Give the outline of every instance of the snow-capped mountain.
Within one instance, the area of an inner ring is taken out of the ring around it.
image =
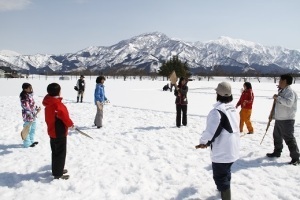
[[[182,60],[188,62],[192,72],[217,70],[232,73],[240,73],[252,70],[258,73],[267,73],[289,71],[297,72],[300,71],[300,52],[296,50],[291,50],[281,47],[269,47],[256,43],[239,39],[234,39],[227,37],[221,37],[216,40],[204,42],[189,42],[170,38],[162,33],[155,32],[142,34],[120,42],[114,45],[106,47],[102,46],[92,46],[72,54],[54,55],[44,55],[40,54],[32,55],[19,55],[16,53],[4,53],[0,50],[0,60],[2,62],[31,73],[40,73],[52,71],[61,72],[79,71],[87,69],[94,71],[125,68],[141,68],[150,71],[157,71],[163,62],[169,60],[172,56],[176,55]]]
[[[0,56],[4,56],[8,57],[15,56],[19,56],[22,55],[18,53],[13,51],[7,50],[0,50]]]

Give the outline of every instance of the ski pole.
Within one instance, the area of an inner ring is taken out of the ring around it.
[[[270,125],[270,123],[272,119],[269,119],[267,126],[266,131],[260,143],[260,145],[261,145],[264,139]]]
[[[92,139],[94,139],[92,137],[78,129],[79,128],[75,128],[75,130],[79,132],[81,134]]]
[[[272,115],[275,107],[276,99],[274,99],[273,102],[272,108],[269,116],[269,120],[267,126],[266,131],[260,143],[260,145],[261,145],[264,139],[269,127],[272,120]]]

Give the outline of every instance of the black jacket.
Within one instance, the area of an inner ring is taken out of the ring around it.
[[[188,90],[188,86],[186,85],[180,86],[179,84],[178,89],[179,90],[175,89],[174,94],[176,97],[175,104],[186,105],[188,104],[187,95]]]
[[[79,79],[77,82],[77,87],[79,91],[84,91],[85,89],[85,81],[83,79]]]

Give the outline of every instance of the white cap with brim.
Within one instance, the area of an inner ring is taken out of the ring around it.
[[[228,95],[228,97],[232,95],[231,90],[231,85],[227,82],[223,82],[219,83],[217,88],[215,89],[218,95],[219,94],[221,96],[227,97]]]

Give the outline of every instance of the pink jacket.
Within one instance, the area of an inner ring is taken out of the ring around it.
[[[20,99],[22,109],[22,113],[23,121],[26,122],[34,121],[35,115],[37,111],[36,112],[36,107],[35,102],[33,98],[33,94],[26,94],[25,97],[26,98],[22,100]]]

